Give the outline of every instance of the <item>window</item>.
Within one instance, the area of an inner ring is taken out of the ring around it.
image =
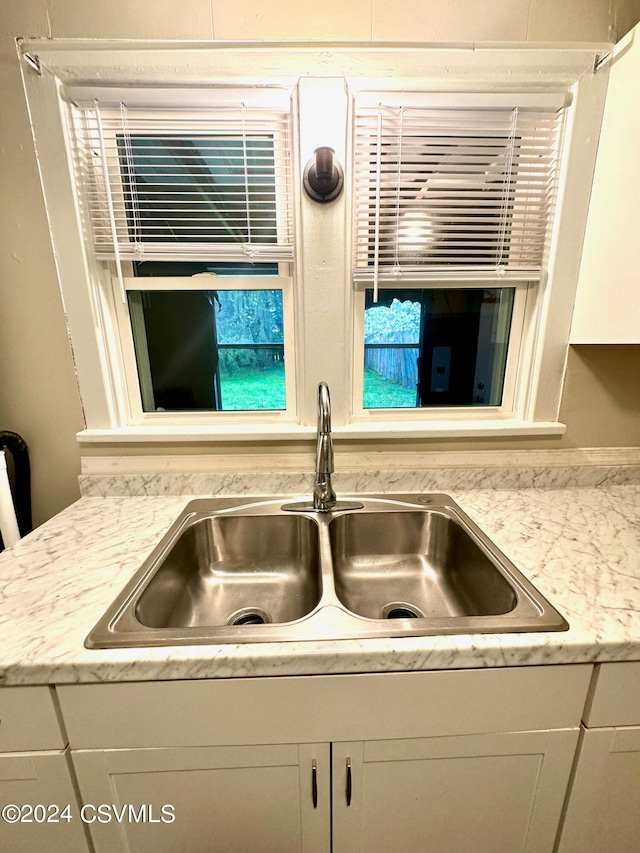
[[[428,288],[402,291],[395,289],[379,290],[374,303],[372,288],[365,291],[363,405],[365,409],[461,406],[501,406],[503,398],[507,351],[515,293],[514,287],[496,288]]]
[[[562,434],[558,416],[575,288],[606,83],[606,70],[593,74],[594,52],[583,47],[450,49],[255,45],[97,44],[51,40],[21,42],[25,88],[87,427],[80,441],[307,439],[316,429],[318,381],[331,386],[334,433],[349,438]],[[320,206],[301,193],[299,177],[317,145],[332,146],[345,171],[344,195]]]
[[[353,410],[426,408],[491,409],[512,413],[527,295],[540,279],[548,246],[558,178],[559,148],[563,121],[561,102],[524,100],[506,105],[507,98],[474,96],[384,95],[362,94],[356,107],[354,189],[354,277],[356,288],[356,375],[360,377]]]
[[[153,91],[122,94],[126,102],[112,103],[103,97],[83,104],[77,97],[70,108],[76,178],[81,190],[85,229],[92,242],[96,258],[113,265],[117,287],[124,309],[118,311],[118,330],[130,395],[131,418],[139,423],[154,416],[236,411],[293,413],[295,405],[292,392],[293,362],[289,362],[292,327],[290,262],[293,258],[290,174],[291,168],[289,98],[271,95],[261,104],[246,103],[247,93],[227,90],[210,94],[208,107],[180,105],[173,94]]]

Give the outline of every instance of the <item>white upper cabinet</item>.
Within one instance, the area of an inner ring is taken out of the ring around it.
[[[638,155],[640,134],[640,23],[616,47],[613,54],[583,250],[570,340],[571,344],[640,344],[640,263],[638,259],[638,245],[640,230],[640,159]]]

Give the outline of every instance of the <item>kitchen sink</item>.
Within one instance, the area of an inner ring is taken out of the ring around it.
[[[283,499],[202,499],[191,501],[86,639],[87,648],[317,640],[455,634],[567,630],[568,623],[446,494],[359,496],[354,503],[362,508],[328,512],[305,510],[293,513],[283,510]]]

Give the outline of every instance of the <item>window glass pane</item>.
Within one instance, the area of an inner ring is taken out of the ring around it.
[[[363,407],[367,409],[452,406],[500,406],[502,400],[515,288],[474,289],[381,289],[377,303],[373,304],[373,290],[367,290],[365,304],[365,350]]]
[[[129,291],[129,303],[143,407],[145,412],[167,411],[281,410],[286,409],[282,290],[214,290],[208,291]]]
[[[129,233],[133,242],[277,243],[274,145],[272,136],[210,136],[202,134],[189,137],[165,134],[118,135],[118,149]]]
[[[216,307],[217,338],[220,360],[220,379],[223,410],[286,409],[285,390],[283,319],[282,291],[245,290],[239,291],[221,290],[217,292]]]
[[[394,291],[380,291],[380,301],[365,310],[365,325],[364,408],[413,407],[417,406],[417,367],[419,348],[421,310],[418,290],[417,299],[389,296]]]

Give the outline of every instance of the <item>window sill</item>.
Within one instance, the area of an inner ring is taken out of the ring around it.
[[[357,439],[376,438],[469,438],[553,435],[563,435],[566,430],[566,425],[556,422],[533,423],[517,419],[493,420],[443,420],[423,421],[419,423],[406,421],[380,421],[354,422],[346,426],[333,428],[333,433],[336,437]]]
[[[315,438],[316,427],[291,424],[267,425],[255,424],[231,425],[227,423],[218,425],[200,425],[141,427],[128,427],[116,429],[87,429],[77,433],[77,440],[82,445],[110,444],[129,445],[156,443],[206,443],[228,441],[234,443],[264,441],[305,441]],[[564,424],[556,422],[533,423],[515,419],[498,421],[435,421],[418,423],[393,421],[355,422],[345,426],[334,426],[332,431],[335,438],[340,439],[448,438],[481,438],[522,436],[563,435],[567,429]]]

